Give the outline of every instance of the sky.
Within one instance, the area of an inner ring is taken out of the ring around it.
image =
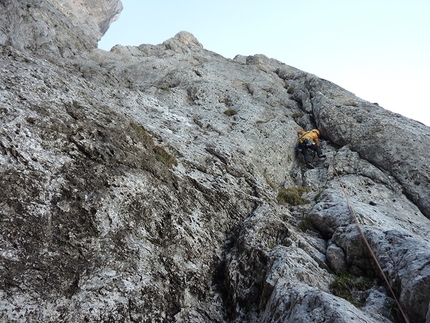
[[[361,98],[430,126],[430,101],[427,95],[430,91],[430,0],[235,0],[204,1],[200,0],[160,0],[154,1],[132,0],[122,0],[124,8],[117,21],[113,22],[109,29],[99,42],[99,48],[109,50],[116,44],[137,46],[141,44],[159,44],[183,31],[191,32],[206,49],[217,53],[227,58],[233,58],[237,55],[249,55],[262,54],[337,84]]]

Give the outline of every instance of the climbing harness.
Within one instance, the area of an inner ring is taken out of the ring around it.
[[[380,272],[385,282],[401,313],[405,323],[410,323],[406,316],[399,301],[396,296],[386,276],[383,271],[381,266],[378,261],[373,251],[362,230],[357,217],[354,211],[351,206],[345,187],[343,185],[339,175],[337,172],[331,159],[327,158],[329,162],[333,169],[333,172],[337,179],[344,195],[347,203],[348,209],[354,221],[362,239],[372,257]]]

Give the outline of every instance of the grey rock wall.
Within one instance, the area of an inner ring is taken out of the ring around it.
[[[429,322],[430,293],[428,186],[428,153],[414,137],[429,138],[429,128],[370,103],[331,83],[263,55],[238,56],[231,60],[209,51],[191,34],[183,31],[159,45],[116,46],[109,52],[96,49],[95,42],[122,8],[120,2],[112,1],[99,6],[90,1],[84,3],[47,1],[22,3],[4,1],[1,22],[0,77],[0,219],[0,319],[10,322],[403,322],[400,312],[350,213],[351,208],[380,266],[410,322]],[[294,149],[298,128],[320,128],[327,160],[315,161],[316,168],[308,171]],[[284,188],[301,195],[301,203],[279,199]],[[66,52],[58,45],[67,40],[71,45]],[[5,26],[19,17],[21,24]],[[26,31],[46,30],[28,35]]]
[[[47,1],[31,0],[3,0],[0,4],[2,24],[0,32],[0,45],[7,45],[22,50],[29,50],[40,53],[47,58],[59,55],[66,57],[85,51],[91,50],[97,47],[97,43],[104,34],[112,22],[116,20],[122,9],[122,4],[120,0],[85,1],[63,0],[51,0]]]
[[[427,126],[409,119],[407,123],[404,118],[381,108],[376,104],[363,101],[351,94],[328,82],[319,80],[313,80],[304,84],[308,91],[299,95],[301,101],[307,101],[311,103],[313,112],[318,125],[332,142],[341,145],[347,144],[363,158],[377,166],[389,172],[402,186],[406,195],[417,205],[426,216],[430,218],[430,201],[429,197],[430,185],[430,167],[427,161],[429,157],[424,144],[430,139]]]

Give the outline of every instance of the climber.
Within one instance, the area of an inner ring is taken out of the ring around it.
[[[297,150],[302,153],[307,167],[312,170],[314,167],[311,162],[307,149],[310,149],[316,152],[319,158],[324,158],[326,157],[322,152],[318,138],[319,138],[320,134],[319,130],[315,129],[307,132],[303,130],[297,130],[298,134],[301,135],[298,141]]]

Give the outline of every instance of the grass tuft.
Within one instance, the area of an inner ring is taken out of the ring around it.
[[[314,230],[314,227],[311,221],[307,219],[304,219],[298,223],[298,227],[301,231],[305,232],[309,230],[312,231]]]
[[[330,289],[334,295],[343,298],[348,301],[352,304],[358,307],[363,306],[365,300],[362,300],[358,297],[353,295],[357,292],[361,292],[370,289],[373,285],[372,281],[368,278],[358,277],[347,272],[340,272],[336,277],[330,285]]]
[[[136,131],[146,147],[153,150],[155,154],[156,159],[161,162],[165,165],[170,168],[177,165],[177,162],[174,156],[168,153],[163,147],[155,145],[153,139],[150,135],[145,129],[145,128],[138,124],[134,122],[130,122],[130,126]]]
[[[310,201],[302,197],[303,193],[308,192],[310,188],[303,187],[299,187],[281,188],[278,190],[277,201],[283,204],[287,204],[295,206],[299,205],[308,204],[310,203]]]

